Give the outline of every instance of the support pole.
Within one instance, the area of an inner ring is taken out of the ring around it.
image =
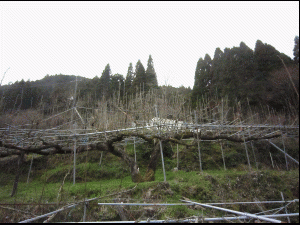
[[[285,147],[283,136],[284,135],[281,135],[282,139],[283,147],[285,156],[286,168],[288,171],[288,164],[286,152]]]
[[[243,134],[244,144],[245,146],[246,154],[249,167],[249,170],[251,170],[251,166],[249,157],[247,147],[247,143],[246,145],[244,133]]]
[[[87,205],[86,207],[87,203],[87,202],[82,203],[84,204],[84,209],[83,222],[87,221],[86,220],[86,213]]]
[[[166,177],[164,163],[163,153],[161,140],[159,140],[160,145],[160,149],[162,161],[163,172],[164,176],[164,180],[166,183]]]
[[[135,140],[135,136],[134,139],[134,149],[135,161],[136,163],[136,149]]]
[[[225,159],[223,149],[223,144],[221,141],[221,149],[223,162],[224,166],[224,170],[226,170]]]
[[[202,172],[202,167],[201,158],[200,145],[198,134],[198,130],[197,132],[197,140],[198,148],[199,160],[200,168],[200,172]]]
[[[76,137],[74,137],[74,158],[73,173],[73,185],[75,185],[76,173]]]
[[[207,204],[203,204],[195,202],[183,200],[180,200],[187,203],[194,203],[194,204],[209,208],[215,209],[227,212],[232,213],[239,215],[248,217],[261,220],[270,222],[275,223],[282,223],[280,222],[282,221],[278,220],[267,218],[263,216],[259,216],[257,215],[244,212],[241,212],[233,210],[223,208],[209,205]]]
[[[200,217],[200,218],[197,217],[193,219],[177,219],[157,220],[148,220],[140,221],[142,220],[136,221],[109,221],[112,223],[156,223],[189,223],[194,222],[196,223],[200,221],[205,222],[212,222],[225,221],[227,222],[231,220],[244,220],[249,218],[246,216],[237,216],[235,217],[220,217],[208,218],[204,218]],[[264,215],[264,217],[269,218],[273,218],[291,216],[299,216],[299,213],[298,213],[287,214],[289,215],[284,214],[266,215]],[[107,221],[100,221],[96,223],[107,223]]]
[[[99,166],[101,166],[103,155],[103,151],[101,151],[100,159],[99,164]]]
[[[177,169],[179,169],[179,154],[178,143],[177,146]]]
[[[258,166],[255,153],[253,143],[253,141],[250,141],[251,146],[253,154],[255,160],[255,164],[258,171]],[[250,131],[248,130],[249,138],[250,136]]]
[[[29,179],[32,167],[33,161],[33,154],[32,156],[31,162],[30,166],[27,179],[27,185],[29,183]]]
[[[284,206],[286,215],[287,213],[288,215],[288,212],[285,204]],[[282,191],[281,193],[282,201],[284,201],[284,197]],[[289,216],[287,216],[288,222],[289,223],[291,223]]]
[[[270,152],[270,156],[272,164],[273,169],[274,169],[274,165],[271,153],[270,151],[269,154]]]
[[[282,150],[277,146],[269,140],[267,140],[268,142],[280,151],[284,153],[284,154],[287,154],[285,155],[291,159],[291,160],[295,162],[299,165],[299,162],[286,153],[285,153],[286,152]]]

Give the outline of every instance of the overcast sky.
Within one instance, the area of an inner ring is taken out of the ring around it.
[[[193,88],[195,70],[197,61],[207,53],[213,58],[215,48],[220,47],[222,51],[226,47],[239,46],[241,40],[253,50],[258,39],[273,46],[279,51],[293,58],[294,37],[299,34],[299,1],[289,2],[202,2],[168,2],[0,2],[1,12],[1,81],[5,72],[9,68],[3,80],[2,85],[22,79],[32,81],[41,79],[46,75],[62,74],[83,76],[89,78],[100,77],[105,67],[109,62],[112,74],[118,73],[126,76],[129,63],[132,62],[134,69],[139,58],[146,69],[148,57],[151,53],[159,85],[167,84],[175,87],[184,86]]]

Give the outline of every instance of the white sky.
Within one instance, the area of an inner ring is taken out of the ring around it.
[[[279,51],[293,58],[294,37],[299,34],[299,1],[289,2],[201,2],[170,2],[165,2],[0,2],[1,14],[1,69],[0,78],[2,79],[4,72],[9,68],[3,80],[3,84],[23,79],[32,81],[41,79],[47,74],[52,75],[57,74],[78,75],[90,78],[101,75],[108,62],[111,68],[112,74],[121,73],[125,78],[130,61],[135,66],[139,58],[146,69],[149,55],[151,53],[159,85],[167,84],[175,87],[184,86],[193,88],[195,70],[198,59],[208,53],[213,59],[215,48],[220,47],[222,51],[226,47],[239,46],[241,40],[253,50],[257,39],[272,45]]]

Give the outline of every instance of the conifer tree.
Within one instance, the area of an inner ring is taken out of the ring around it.
[[[299,64],[299,36],[296,36],[294,40],[294,44],[295,42],[293,52],[294,58],[294,62]]]
[[[145,90],[147,83],[146,75],[144,67],[141,62],[142,61],[138,60],[135,70],[135,74],[132,85],[134,90],[134,91],[139,90],[143,91],[144,90]]]
[[[112,94],[117,94],[117,96],[122,97],[124,92],[124,81],[125,83],[123,75],[119,74],[115,74],[111,76],[110,83],[110,89],[111,91],[110,96],[114,95]]]
[[[158,85],[156,73],[154,69],[153,62],[153,60],[150,54],[149,56],[148,62],[147,65],[146,76],[148,83],[147,81],[147,86],[150,88],[158,87]]]
[[[105,96],[103,97],[108,98],[110,94],[110,84],[111,74],[111,70],[109,65],[108,63],[102,73],[102,76],[100,78],[101,96]]]
[[[210,94],[218,93],[219,98],[220,96],[220,92],[222,88],[222,84],[220,81],[223,76],[224,71],[224,64],[223,66],[224,60],[224,54],[218,46],[215,51],[213,60],[212,61],[211,73],[212,79],[212,87],[210,91],[211,92]]]
[[[211,74],[210,72],[212,60],[208,54],[206,54],[203,60],[201,57],[198,61],[195,73],[195,80],[192,94],[192,98],[193,102],[197,101],[197,99],[201,99],[201,97],[209,92],[209,90],[211,83]]]
[[[284,66],[281,60],[282,59],[287,66],[292,65],[292,59],[284,54],[278,51],[272,46],[268,44],[264,44],[259,40],[257,40],[254,52],[254,61],[255,69],[254,73],[255,73],[253,81],[255,85],[256,91],[254,91],[256,96],[257,102],[267,101],[266,96],[268,96],[271,91],[272,93],[272,88],[271,83],[267,80],[271,80],[271,72],[281,69]]]
[[[254,54],[253,50],[248,47],[244,42],[240,42],[239,53],[239,57],[236,65],[238,66],[238,75],[237,79],[239,80],[238,86],[238,93],[241,101],[245,101],[246,102],[247,97],[251,98],[250,97],[253,91],[253,79],[255,74],[254,73]]]
[[[132,63],[130,63],[128,69],[125,81],[125,91],[127,94],[131,94],[133,90],[132,91],[133,78],[134,80],[133,68]]]

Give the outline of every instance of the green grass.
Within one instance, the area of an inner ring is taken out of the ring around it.
[[[131,202],[144,202],[142,201],[177,203],[184,197],[193,201],[202,202],[247,201],[256,199],[261,200],[279,200],[281,191],[283,192],[286,200],[290,200],[295,199],[297,180],[299,176],[299,170],[285,171],[239,171],[234,169],[228,170],[216,170],[200,172],[194,171],[189,172],[183,171],[174,172],[170,171],[166,171],[167,184],[164,183],[164,178],[162,170],[158,169],[155,175],[155,181],[139,183],[136,188],[132,193],[121,196],[131,199]],[[12,199],[10,195],[12,183],[1,187],[0,198],[2,203],[23,203],[38,202],[42,203],[53,202],[73,202],[108,195],[133,188],[136,184],[132,182],[130,176],[126,176],[122,178],[106,179],[102,179],[86,182],[79,182],[74,185],[71,181],[66,181],[61,190],[61,182],[46,182],[41,179],[32,181],[30,183],[20,182],[17,194]],[[156,211],[159,219],[177,219],[195,215],[211,215],[211,210],[196,210],[192,207],[178,206],[166,207]],[[94,215],[97,220],[115,220],[119,219],[116,211],[111,207],[101,208],[94,206],[89,209],[98,213]],[[80,219],[82,215],[82,209],[79,205],[75,210],[66,212],[65,217],[57,217],[57,221],[75,221],[74,217]],[[246,210],[249,212],[257,212],[257,207],[252,207],[244,208],[241,206],[234,206],[233,209],[238,210]],[[112,202],[111,199],[118,196],[115,195],[98,201]],[[147,200],[147,193],[151,190],[151,198]],[[75,216],[68,217],[70,213]],[[297,207],[292,210],[300,210]],[[58,192],[60,195],[58,199]]]
[[[298,168],[287,171],[270,169],[267,165],[261,170],[256,170],[253,159],[251,159],[252,170],[250,171],[244,156],[240,156],[245,150],[239,145],[228,144],[224,146],[225,157],[233,158],[231,161],[226,159],[227,170],[224,170],[220,150],[220,144],[216,143],[210,144],[204,143],[201,147],[203,172],[199,171],[198,151],[194,148],[186,149],[179,145],[179,171],[175,172],[171,169],[177,166],[176,145],[172,146],[173,157],[164,157],[167,183],[164,183],[164,177],[160,157],[158,160],[155,181],[136,184],[131,179],[129,167],[116,156],[109,154],[104,154],[101,166],[99,166],[100,152],[86,152],[78,155],[76,162],[76,184],[73,186],[73,162],[71,156],[51,156],[47,158],[42,156],[34,158],[32,170],[28,185],[27,180],[31,157],[29,156],[22,169],[17,193],[14,197],[10,197],[15,175],[14,167],[6,166],[14,163],[7,162],[0,170],[0,203],[56,203],[60,202],[64,203],[73,202],[99,197],[104,197],[100,202],[112,202],[112,198],[119,197],[129,199],[133,202],[159,202],[178,203],[183,197],[201,203],[212,202],[237,201],[270,200],[280,200],[282,191],[286,200],[292,200],[299,197],[299,172]],[[222,216],[220,213],[188,207],[183,206],[155,208],[156,219],[185,218],[189,216]],[[103,206],[99,207],[94,201],[94,205],[89,207],[87,221],[121,220],[114,207]],[[81,221],[83,210],[82,206],[77,206],[56,216],[53,222],[68,221]],[[140,171],[143,176],[146,170],[147,147],[136,145],[137,159],[140,166]],[[152,217],[139,207],[133,208],[126,207],[132,214],[128,220]],[[256,213],[259,209],[255,206],[244,206],[234,205],[231,209]],[[105,197],[132,188],[138,186],[130,193]],[[134,157],[133,145],[128,144],[126,151]],[[0,210],[0,220],[12,212]],[[299,206],[291,206],[290,212],[299,212]],[[55,210],[59,206],[49,206],[48,210]],[[65,177],[64,186],[61,185]],[[37,215],[43,213],[38,211]],[[142,212],[146,213],[143,217]]]

